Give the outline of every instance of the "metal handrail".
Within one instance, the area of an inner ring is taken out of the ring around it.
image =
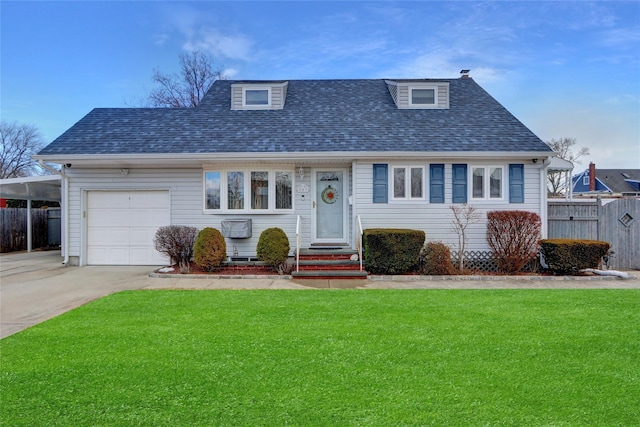
[[[300,241],[301,239],[300,234],[300,230],[301,216],[297,214],[296,233],[296,272],[299,272],[299,266],[300,246]]]
[[[360,265],[360,271],[363,271],[362,249],[362,242],[363,230],[361,222],[361,218],[360,215],[356,215],[356,217],[358,228],[358,239],[356,244],[357,248],[359,261]]]

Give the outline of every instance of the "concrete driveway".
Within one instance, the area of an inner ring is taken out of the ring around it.
[[[23,252],[0,255],[0,339],[93,300],[121,290],[142,288],[149,285],[151,279],[147,276],[152,267],[63,267],[60,251],[49,251],[45,252]]]
[[[298,281],[276,278],[244,278],[186,277],[177,275],[173,277],[150,277],[149,273],[155,269],[150,266],[101,266],[67,267],[62,265],[62,258],[59,251],[0,254],[0,338],[3,338],[94,300],[122,290],[155,289],[331,289],[347,288],[378,289],[456,289],[581,288],[640,288],[640,281],[637,272],[632,272],[637,277],[628,281],[613,277],[551,277],[539,278],[523,276],[467,276],[433,277],[405,276],[373,277],[365,281],[342,280],[314,280]]]

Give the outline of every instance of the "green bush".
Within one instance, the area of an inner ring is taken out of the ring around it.
[[[450,248],[441,242],[430,242],[425,244],[421,251],[421,258],[422,262],[421,267],[421,274],[430,275],[449,275],[454,274],[455,270],[451,259]]]
[[[220,266],[226,257],[226,242],[220,231],[214,228],[207,227],[200,231],[196,239],[194,246],[194,263],[200,268],[205,271],[213,271]]]
[[[425,240],[425,233],[420,230],[398,229],[366,229],[363,234],[363,245],[365,266],[367,271],[374,274],[400,274],[415,270],[418,264],[420,252]]]
[[[550,270],[560,273],[574,273],[582,269],[598,267],[603,256],[607,254],[611,244],[606,242],[593,240],[559,239],[547,239],[541,241],[541,249],[544,259]]]
[[[265,262],[276,270],[279,274],[283,274],[290,250],[290,246],[288,238],[285,232],[279,228],[275,227],[264,230],[260,235],[257,247],[257,256],[259,260]]]

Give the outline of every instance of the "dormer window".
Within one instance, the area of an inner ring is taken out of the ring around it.
[[[385,80],[389,92],[398,109],[449,109],[449,82],[440,80],[424,79],[426,80]]]
[[[433,105],[435,104],[436,96],[436,88],[411,88],[411,105],[423,105],[421,106]]]
[[[244,89],[243,94],[243,106],[270,106],[270,89],[266,88],[267,89]]]
[[[235,83],[231,84],[231,110],[276,110],[283,109],[285,105],[288,81],[248,81]]]

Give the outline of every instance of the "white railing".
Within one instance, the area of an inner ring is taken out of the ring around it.
[[[362,249],[362,243],[363,229],[362,227],[360,215],[356,215],[357,224],[358,230],[358,235],[357,239],[356,246],[358,252],[358,256],[360,264],[360,271],[363,271]]]
[[[296,272],[299,272],[299,265],[300,249],[300,245],[301,239],[300,232],[301,216],[297,214],[296,233]]]

